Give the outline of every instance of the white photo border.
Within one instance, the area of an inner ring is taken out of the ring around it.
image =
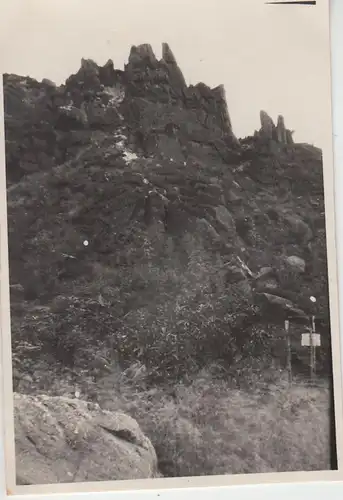
[[[219,476],[202,478],[160,479],[137,481],[123,481],[95,483],[82,483],[73,485],[75,493],[71,491],[70,485],[39,485],[14,488],[15,474],[11,467],[10,461],[5,462],[5,455],[14,455],[14,442],[11,451],[8,447],[13,434],[13,422],[12,411],[7,411],[12,400],[7,387],[12,381],[10,339],[4,334],[4,330],[10,323],[10,313],[8,307],[4,307],[4,302],[9,304],[7,252],[7,233],[6,196],[1,196],[0,217],[1,228],[0,267],[1,291],[0,310],[2,339],[0,365],[1,371],[0,408],[7,410],[1,412],[1,445],[0,465],[1,491],[6,496],[13,498],[20,498],[24,495],[31,499],[39,497],[43,500],[63,500],[75,495],[97,499],[111,498],[115,496],[116,500],[124,500],[124,495],[143,500],[154,498],[162,500],[190,498],[193,493],[199,498],[214,494],[224,500],[229,494],[231,498],[262,500],[274,500],[276,496],[281,500],[290,498],[306,500],[316,500],[328,495],[333,500],[343,497],[343,447],[342,366],[339,360],[343,358],[343,339],[333,338],[333,360],[337,437],[338,471],[277,473],[269,474],[254,474],[234,476]],[[333,127],[333,156],[330,151],[330,143],[324,152],[324,165],[334,164],[334,171],[325,172],[325,192],[330,288],[335,290],[330,293],[331,319],[332,328],[338,328],[342,320],[342,312],[340,320],[337,313],[343,309],[343,197],[339,194],[343,187],[343,115],[343,34],[340,28],[343,22],[343,4],[341,0],[331,0],[330,5],[331,26]],[[1,161],[0,176],[0,185],[2,189],[5,185],[4,153],[2,145],[4,141],[4,125],[1,119],[0,128],[0,157]],[[1,84],[0,95],[0,115],[3,115],[3,97]],[[338,297],[331,298],[336,295],[336,277],[338,277],[339,287]],[[329,255],[336,251],[337,259],[330,259]],[[336,300],[339,307],[331,306]],[[319,0],[317,4],[329,1]],[[53,489],[54,494],[47,493]]]

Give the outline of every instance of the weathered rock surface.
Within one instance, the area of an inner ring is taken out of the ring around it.
[[[261,126],[260,133],[261,136],[269,140],[271,140],[275,138],[275,130],[276,128],[274,123],[272,119],[265,111],[261,110],[260,115]]]
[[[152,478],[157,476],[157,458],[153,447],[148,438],[143,434],[135,420],[124,414],[102,410],[98,405],[75,399],[43,396],[37,397],[14,393],[16,463],[17,476],[21,484],[41,484],[71,482],[100,481]]]
[[[306,268],[306,264],[305,260],[297,256],[288,256],[286,260],[287,264],[294,270],[301,273],[304,273]]]
[[[273,120],[263,109],[260,113],[260,117],[261,127],[259,131],[255,133],[255,136],[259,137],[263,140],[270,143],[274,142],[280,145],[290,146],[294,143],[292,135],[292,131],[288,130],[285,125],[284,117],[281,115],[278,116],[277,124],[276,127]]]

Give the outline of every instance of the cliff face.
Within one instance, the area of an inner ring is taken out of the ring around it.
[[[155,374],[177,376],[188,370],[196,370],[214,360],[233,367],[239,358],[279,360],[274,341],[285,318],[294,317],[294,332],[302,332],[312,314],[319,314],[324,343],[321,366],[327,371],[330,335],[328,303],[323,181],[321,151],[307,145],[294,143],[281,115],[276,125],[266,113],[261,111],[261,129],[253,136],[238,140],[234,135],[223,87],[209,88],[203,83],[188,87],[169,45],[163,44],[163,59],[157,60],[149,44],[132,48],[124,71],[115,70],[112,60],[101,67],[89,60],[82,60],[80,70],[59,87],[46,79],[41,82],[14,75],[4,75],[13,344],[15,352],[22,340],[28,339],[45,354],[75,367],[87,362],[89,346],[110,356],[115,352],[124,364],[139,359]],[[301,359],[298,336],[294,343]],[[309,299],[312,294],[318,299],[314,306]]]

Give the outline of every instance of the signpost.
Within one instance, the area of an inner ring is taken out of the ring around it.
[[[304,346],[311,346],[311,338],[310,340],[311,334],[309,333],[304,333],[302,334],[301,345]],[[312,334],[312,339],[313,347],[320,347],[321,345],[321,339],[320,334]]]
[[[287,365],[288,375],[289,385],[293,384],[292,383],[292,367],[291,348],[291,343],[289,331],[289,320],[285,320],[286,341],[287,343]]]
[[[316,348],[321,346],[321,335],[317,333],[316,334],[315,316],[312,316],[312,320],[310,332],[302,334],[301,343],[302,346],[310,346],[310,379],[312,383],[316,373]]]
[[[312,347],[312,379],[313,379],[316,373],[316,348],[317,346],[315,341],[314,340],[314,336],[319,337],[319,345],[320,343],[320,335],[316,334],[315,317],[316,316],[312,316],[312,333],[311,338],[312,336],[312,343],[311,341]]]
[[[316,332],[315,316],[313,315],[311,319],[311,323],[309,331],[301,334],[301,345],[303,346],[310,347],[310,378],[312,384],[316,373],[316,349],[321,346],[321,335]],[[292,374],[292,364],[291,341],[290,334],[289,330],[290,324],[289,320],[285,320],[285,326],[287,349],[287,367],[289,383],[291,386],[293,377]],[[311,302],[315,303],[317,298],[311,296],[310,298]]]

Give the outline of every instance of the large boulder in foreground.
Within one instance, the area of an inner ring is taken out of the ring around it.
[[[102,410],[98,405],[75,399],[45,396],[31,396],[14,393],[16,459],[17,482],[21,484],[41,484],[74,482],[140,479],[157,477],[157,458],[150,440],[143,434],[135,420],[124,414]]]

